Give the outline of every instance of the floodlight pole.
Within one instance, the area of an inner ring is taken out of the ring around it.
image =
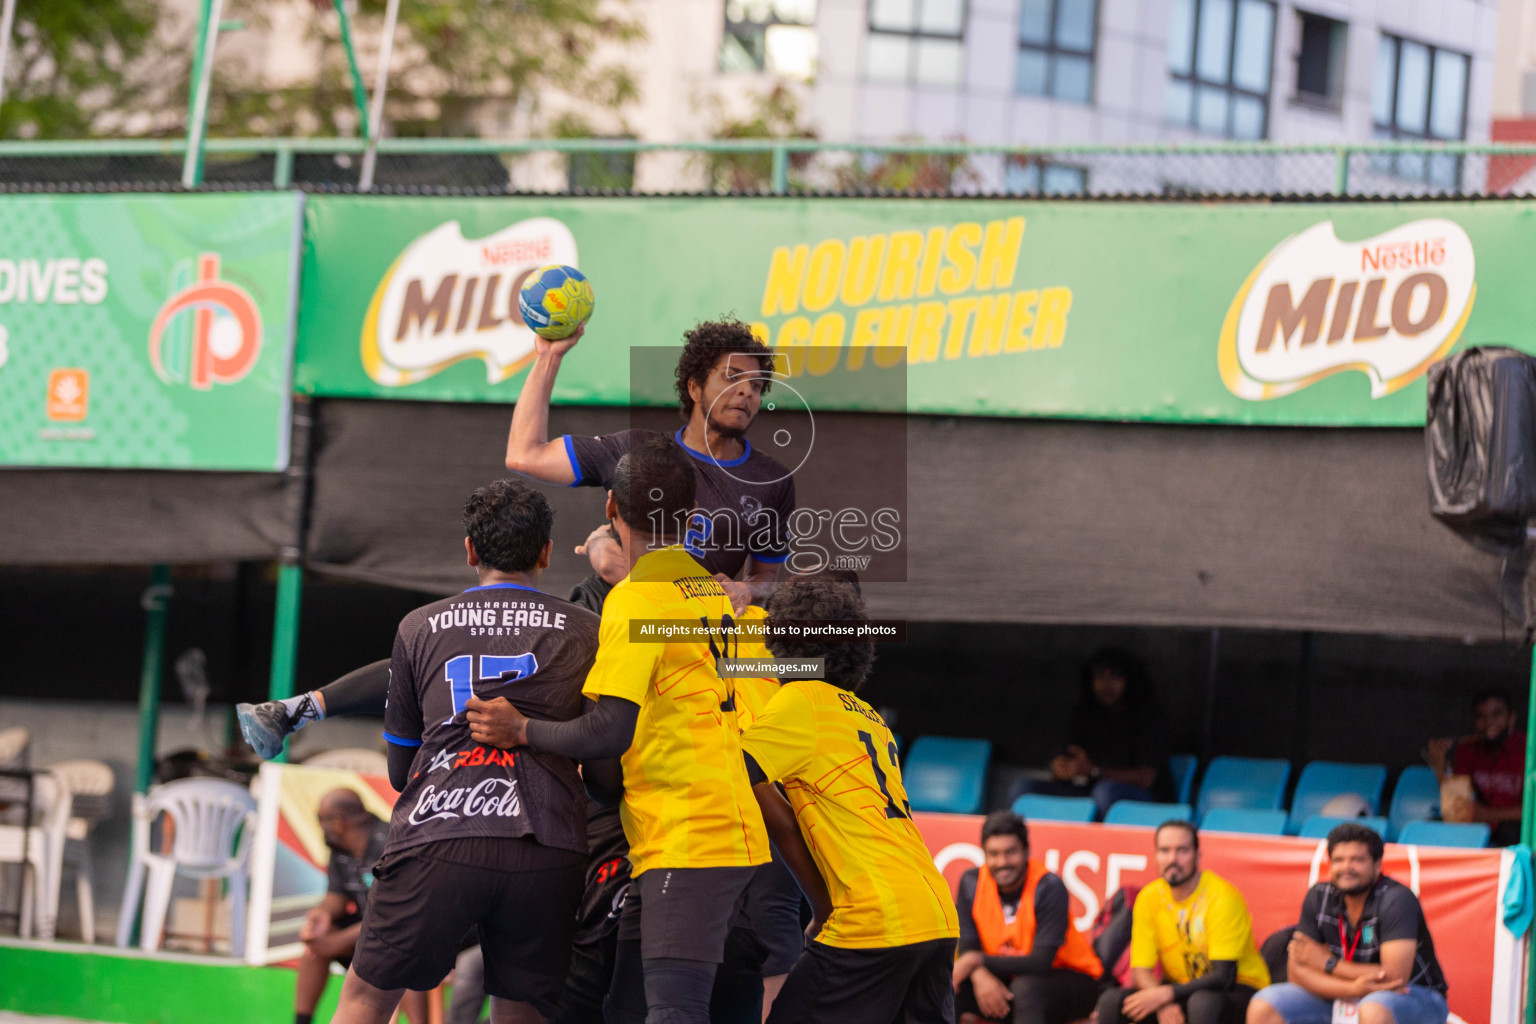
[[[189,108],[186,151],[181,184],[186,188],[195,188],[202,180],[202,152],[205,135],[213,56],[220,25],[223,0],[202,0],[193,65],[192,93]]]
[[[359,134],[365,138],[370,135],[369,116],[367,98],[360,72],[350,26],[350,20],[345,9],[345,0],[333,0],[333,5],[338,15],[340,26],[340,36],[348,62],[354,98],[360,119]]]
[[[5,86],[4,75],[7,66],[16,5],[16,0],[4,0],[3,9],[0,9],[0,103],[3,103]]]
[[[363,192],[371,191],[374,181],[379,141],[382,136],[384,117],[384,104],[387,88],[393,41],[398,14],[400,0],[388,0],[379,54],[379,62],[370,115],[366,123],[368,139],[368,145],[363,158],[358,189]]]

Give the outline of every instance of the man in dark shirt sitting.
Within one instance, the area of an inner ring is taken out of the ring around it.
[[[317,817],[330,852],[327,893],[320,904],[309,911],[298,935],[305,948],[299,959],[295,998],[295,1024],[309,1024],[326,986],[332,961],[349,968],[360,930],[362,917],[373,882],[372,868],[384,850],[388,832],[388,825],[367,810],[357,792],[341,787],[322,796]],[[424,993],[409,992],[401,1004],[411,1024],[427,1021],[427,1003]]]
[[[1445,995],[1447,987],[1420,904],[1409,887],[1381,874],[1383,840],[1372,829],[1350,822],[1335,827],[1326,838],[1332,878],[1309,889],[1290,945],[1287,969],[1288,982],[1263,988],[1248,1005],[1247,1024],[1325,1024],[1341,1018],[1340,1002],[1355,1002],[1358,1024],[1447,1024],[1448,1010]]]
[[[986,863],[963,874],[956,898],[960,929],[959,955],[952,974],[959,1010],[1014,1024],[1066,1024],[1092,1014],[1099,993],[1102,968],[1086,937],[1071,925],[1067,890],[1058,876],[1047,871],[1041,862],[1030,859],[1027,826],[1019,815],[1003,810],[989,815],[983,825],[981,841]]]
[[[1084,666],[1081,697],[1072,717],[1067,746],[1050,762],[1051,780],[1028,780],[1016,785],[1009,802],[1022,793],[1093,797],[1099,818],[1118,800],[1169,801],[1173,798],[1172,778],[1168,767],[1167,721],[1151,690],[1145,667],[1137,656],[1118,648],[1105,648],[1095,652]]]

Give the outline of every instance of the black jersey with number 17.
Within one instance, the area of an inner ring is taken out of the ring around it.
[[[464,710],[469,697],[505,697],[533,720],[567,721],[580,715],[583,705],[582,688],[596,652],[598,615],[563,600],[513,583],[473,588],[411,612],[401,623],[394,642],[384,736],[395,745],[418,746],[408,783],[395,805],[386,853],[451,838],[532,836],[542,845],[586,854],[585,792],[573,761],[557,755],[488,747],[472,741]]]

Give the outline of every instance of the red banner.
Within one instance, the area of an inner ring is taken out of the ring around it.
[[[1387,845],[1383,872],[1413,888],[1421,901],[1449,987],[1448,999],[1452,1012],[1471,1022],[1490,1020],[1494,998],[1496,929],[1500,929],[1499,894],[1501,851]],[[1328,876],[1326,852],[1322,841],[1212,833],[1201,833],[1201,867],[1214,870],[1241,890],[1252,915],[1256,943],[1297,920],[1303,897],[1311,884]],[[1075,925],[1086,928],[1111,893],[1128,884],[1143,885],[1157,878],[1152,855],[1152,829],[1135,827],[1029,822],[1031,854],[1061,876],[1071,896]],[[917,813],[914,818],[953,890],[964,871],[981,861],[980,840],[981,816]]]

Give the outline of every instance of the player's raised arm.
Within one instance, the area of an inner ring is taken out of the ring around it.
[[[553,385],[563,357],[584,335],[584,326],[567,339],[552,341],[535,336],[535,360],[514,407],[505,460],[507,468],[545,483],[569,485],[576,481],[576,472],[563,439],[550,440],[548,436],[548,414]]]

